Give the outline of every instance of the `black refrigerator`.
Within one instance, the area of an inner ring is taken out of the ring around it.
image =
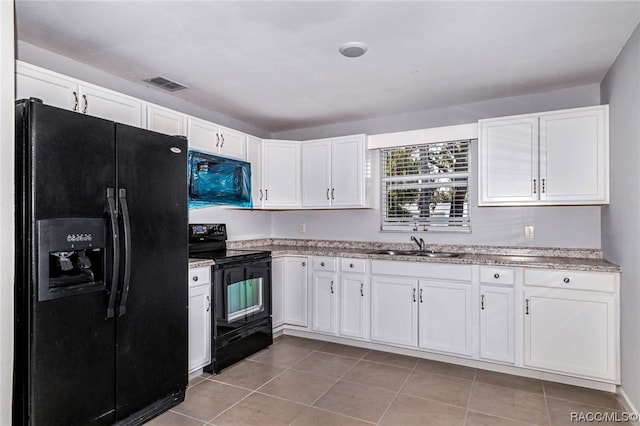
[[[183,401],[187,384],[187,300],[188,247],[187,234],[187,143],[185,138],[165,135],[45,105],[33,98],[16,102],[16,223],[15,341],[13,425],[87,425],[140,424]]]

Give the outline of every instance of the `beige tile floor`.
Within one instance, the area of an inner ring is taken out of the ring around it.
[[[603,413],[624,412],[623,407],[614,394],[410,357],[289,336],[280,336],[272,346],[225,370],[217,375],[203,375],[190,381],[185,402],[148,423],[149,426],[199,426],[254,425],[265,426],[292,425],[296,426],[327,425],[457,425],[492,426],[533,424],[538,425],[572,425],[571,413]]]

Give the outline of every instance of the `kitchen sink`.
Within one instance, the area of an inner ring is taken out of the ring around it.
[[[451,258],[460,257],[461,253],[440,252],[417,250],[379,250],[369,251],[365,254],[383,255],[398,256],[419,256],[435,258]]]

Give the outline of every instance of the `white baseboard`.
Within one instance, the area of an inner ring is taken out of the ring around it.
[[[640,413],[628,396],[622,387],[623,386],[619,386],[617,390],[617,392],[620,397],[622,403],[626,412],[629,413],[633,413],[640,414]],[[637,425],[640,425],[640,421],[637,421],[631,424]]]

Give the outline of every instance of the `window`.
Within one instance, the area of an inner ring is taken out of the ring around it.
[[[462,140],[391,148],[381,149],[381,230],[398,232],[433,231],[459,231],[470,232],[470,222],[468,204],[469,150],[470,140]]]

